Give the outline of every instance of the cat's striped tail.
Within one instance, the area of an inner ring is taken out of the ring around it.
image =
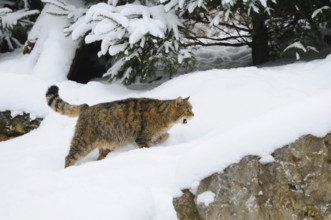
[[[74,117],[79,116],[79,115],[83,109],[87,108],[88,106],[87,104],[77,105],[72,105],[66,102],[60,97],[58,92],[59,90],[60,89],[56,86],[54,85],[50,87],[49,87],[46,93],[46,97],[47,103],[53,110],[59,113],[70,117]]]

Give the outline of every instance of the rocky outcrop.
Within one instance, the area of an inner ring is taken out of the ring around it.
[[[216,173],[202,180],[194,196],[189,190],[184,190],[182,196],[178,198],[174,198],[173,202],[177,215],[180,220],[200,219],[209,220],[223,219],[228,220],[290,220],[331,219],[331,134],[327,134],[324,138],[319,138],[309,135],[303,137],[294,142],[275,151],[272,155],[275,159],[272,163],[261,164],[258,156],[246,156],[239,163],[231,165],[221,173]]]
[[[6,111],[4,112],[0,112],[0,141],[4,141],[21,135],[25,134],[39,126],[42,120],[41,118],[31,119],[30,114],[24,113],[20,115],[13,117],[12,116],[10,111]]]

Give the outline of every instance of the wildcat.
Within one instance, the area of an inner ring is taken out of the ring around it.
[[[56,112],[72,117],[78,116],[78,119],[69,152],[65,159],[65,167],[72,166],[80,159],[84,157],[93,150],[99,148],[99,153],[98,160],[105,158],[110,151],[127,144],[135,143],[142,148],[147,148],[154,144],[159,144],[167,140],[169,136],[167,132],[174,124],[179,123],[186,124],[188,119],[191,119],[194,115],[191,105],[188,98],[183,99],[179,97],[173,100],[162,100],[146,98],[132,98],[105,103],[102,103],[91,106],[86,104],[78,105],[72,105],[61,99],[58,92],[59,88],[56,86],[50,86],[46,94],[46,99],[49,106]]]

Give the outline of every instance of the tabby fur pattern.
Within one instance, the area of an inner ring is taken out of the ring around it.
[[[79,160],[98,147],[99,151],[98,160],[105,158],[110,151],[125,145],[135,143],[141,148],[147,148],[155,144],[159,144],[167,140],[169,136],[168,131],[174,124],[181,123],[185,123],[194,116],[191,105],[188,98],[183,99],[179,97],[173,100],[162,100],[146,98],[132,98],[105,103],[102,103],[91,106],[86,104],[78,105],[72,105],[61,99],[58,92],[59,88],[56,86],[51,86],[48,90],[46,94],[47,103],[53,110],[61,114],[73,117],[78,116],[78,119],[69,152],[65,159],[65,167],[72,166]]]

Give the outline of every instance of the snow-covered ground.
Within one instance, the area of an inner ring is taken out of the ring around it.
[[[200,180],[214,172],[221,171],[230,164],[237,162],[244,156],[250,154],[260,155],[264,163],[272,161],[271,152],[305,134],[324,135],[331,130],[331,55],[324,59],[281,66],[260,68],[253,67],[195,72],[177,77],[155,88],[146,90],[131,90],[118,83],[109,84],[98,81],[91,82],[85,85],[65,80],[65,65],[72,55],[63,52],[74,45],[59,37],[60,31],[52,30],[52,35],[45,35],[45,43],[61,42],[60,46],[54,45],[46,52],[40,44],[29,57],[17,53],[0,55],[0,111],[11,110],[16,114],[28,112],[35,116],[45,118],[39,128],[23,136],[0,143],[0,219],[5,220],[50,220],[83,219],[142,220],[168,220],[177,219],[172,204],[172,197],[180,195],[182,189],[188,187],[194,190]],[[187,125],[175,125],[170,131],[170,139],[163,144],[147,149],[139,149],[135,146],[130,145],[111,153],[103,161],[95,161],[98,152],[93,152],[75,166],[64,170],[64,159],[68,151],[76,120],[53,112],[46,104],[44,95],[48,87],[55,82],[60,88],[60,95],[67,101],[74,104],[86,103],[93,104],[131,97],[149,97],[165,99],[190,96],[195,116]]]
[[[217,69],[224,69],[248,66],[252,64],[251,49],[245,46],[243,47],[232,47],[212,46],[204,47],[200,48],[195,52],[197,60],[196,68],[195,69],[200,71],[204,70]]]

